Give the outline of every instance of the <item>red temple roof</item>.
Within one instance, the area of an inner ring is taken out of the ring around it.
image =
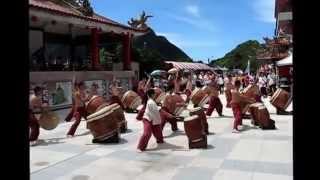
[[[145,32],[145,30],[136,29],[119,23],[109,19],[105,17],[95,13],[94,12],[93,16],[86,16],[84,15],[78,10],[74,7],[61,3],[54,2],[51,0],[29,0],[29,7],[38,9],[48,11],[55,13],[60,14],[67,16],[72,16],[88,20],[88,21],[92,21],[104,24],[115,26],[134,31],[141,32]]]

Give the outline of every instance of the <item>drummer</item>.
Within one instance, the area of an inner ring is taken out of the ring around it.
[[[228,75],[228,81],[226,81],[225,92],[226,100],[227,102],[226,107],[229,108],[231,107],[231,104],[230,103],[232,98],[231,94],[231,90],[233,87],[232,81],[233,79],[231,75]]]
[[[195,84],[195,88],[194,91],[196,91],[202,88],[203,86],[203,85],[200,80],[196,80]],[[194,107],[198,107],[198,104],[194,104]]]
[[[142,121],[144,127],[143,134],[140,139],[137,147],[137,151],[140,152],[145,151],[146,147],[147,149],[148,142],[151,136],[151,133],[157,139],[157,143],[163,143],[163,137],[161,129],[161,119],[157,104],[156,104],[154,99],[155,97],[155,93],[154,89],[149,89],[147,92],[148,101],[145,105],[145,110]]]
[[[254,100],[252,99],[247,98],[241,95],[239,91],[241,84],[242,83],[238,80],[236,80],[235,83],[234,88],[231,89],[231,91],[232,99],[230,103],[232,108],[233,113],[235,120],[234,119],[233,131],[231,132],[235,133],[239,133],[239,127],[242,128],[242,112],[240,104],[240,102],[245,102],[254,103]]]
[[[111,96],[109,101],[111,105],[112,104],[116,103],[120,105],[123,110],[124,108],[124,106],[119,96],[120,96],[120,93],[117,81],[115,80],[111,83],[110,88],[110,92]]]
[[[88,99],[92,98],[91,97],[99,95],[98,91],[99,87],[97,83],[93,82],[95,83],[92,83],[89,93],[89,95]]]
[[[251,82],[249,79],[249,84],[251,84],[251,85],[256,87],[257,91],[255,93],[255,98],[256,102],[258,102],[262,103],[262,102],[261,95],[262,97],[261,93],[257,84],[258,82],[258,81],[257,79],[254,83],[253,79]]]
[[[175,75],[174,84],[174,93],[178,95],[180,95],[180,91],[181,81],[181,77],[179,75],[179,71],[177,71]]]
[[[161,125],[162,131],[164,127],[167,122],[169,122],[171,124],[171,128],[173,132],[178,131],[177,120],[178,122],[178,117],[175,116],[168,112],[170,111],[166,108],[166,107],[162,106],[159,112],[160,112],[161,120]],[[167,88],[167,92],[166,93],[170,95],[173,94],[174,87],[171,85],[170,84]]]
[[[139,81],[137,90],[137,94],[142,98],[140,99],[145,99],[146,89],[146,80],[144,77],[143,79]]]
[[[91,99],[93,96],[98,95],[99,95],[98,92],[99,87],[97,83],[92,83],[91,88],[89,92],[88,99]],[[75,104],[74,103],[74,99],[72,99],[72,107],[70,111],[65,119],[66,122],[70,122],[73,117],[74,112],[74,108]]]
[[[213,92],[214,93],[210,94],[209,106],[206,112],[207,117],[208,116],[211,116],[214,109],[216,109],[220,117],[225,116],[222,114],[223,108],[223,106],[219,97],[219,86],[217,82],[216,80],[215,82],[215,77],[213,76],[211,76],[211,82],[207,85],[212,88],[213,88]]]
[[[192,85],[193,87],[192,82],[192,75],[190,74],[188,74],[187,78],[187,82],[185,91],[186,97],[187,95],[186,103],[189,103],[191,94],[192,94]]]
[[[48,104],[47,103],[43,103],[42,98],[43,93],[43,89],[42,88],[37,86],[37,87],[34,88],[34,94],[30,95],[29,100],[29,127],[31,130],[30,136],[29,137],[30,145],[33,146],[37,144],[37,142],[40,132],[40,126],[38,122],[38,120],[35,115],[41,113],[41,112],[43,108],[48,106]]]
[[[75,91],[73,95],[74,101],[74,110],[73,117],[75,117],[75,120],[73,124],[70,128],[67,134],[68,139],[69,138],[74,136],[75,132],[81,121],[81,119],[82,117],[86,119],[86,115],[85,102],[89,100],[85,91],[86,88],[84,82],[79,82],[79,83],[75,85]]]

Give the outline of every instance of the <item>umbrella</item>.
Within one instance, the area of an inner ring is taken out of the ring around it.
[[[154,70],[151,74],[151,76],[163,76],[167,74],[167,72],[163,70]]]

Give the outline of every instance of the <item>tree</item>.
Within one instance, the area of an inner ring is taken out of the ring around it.
[[[234,69],[233,68],[245,70],[247,66],[248,60],[250,61],[251,65],[251,70],[254,71],[258,68],[261,63],[260,61],[256,60],[256,54],[261,48],[262,50],[262,46],[258,41],[254,40],[250,40],[240,44],[235,48],[226,54],[224,57],[211,61],[210,65],[215,65],[224,66],[230,69]]]

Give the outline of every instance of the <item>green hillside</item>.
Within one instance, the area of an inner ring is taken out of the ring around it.
[[[251,66],[250,64],[251,71],[255,71],[258,67],[260,63],[260,62],[256,60],[256,53],[260,48],[261,50],[262,46],[258,41],[254,40],[250,40],[240,44],[235,48],[225,55],[224,57],[214,60],[209,64],[214,65],[224,66],[230,69],[240,69],[245,70],[247,66],[248,60],[250,60]]]
[[[191,63],[191,58],[179,48],[167,40],[164,36],[160,36],[156,35],[154,31],[150,28],[149,27],[149,32],[144,35],[136,37],[133,40],[133,46],[134,48],[142,50],[143,49],[147,50],[151,50],[160,55],[162,59],[168,60],[179,61],[190,61]]]

